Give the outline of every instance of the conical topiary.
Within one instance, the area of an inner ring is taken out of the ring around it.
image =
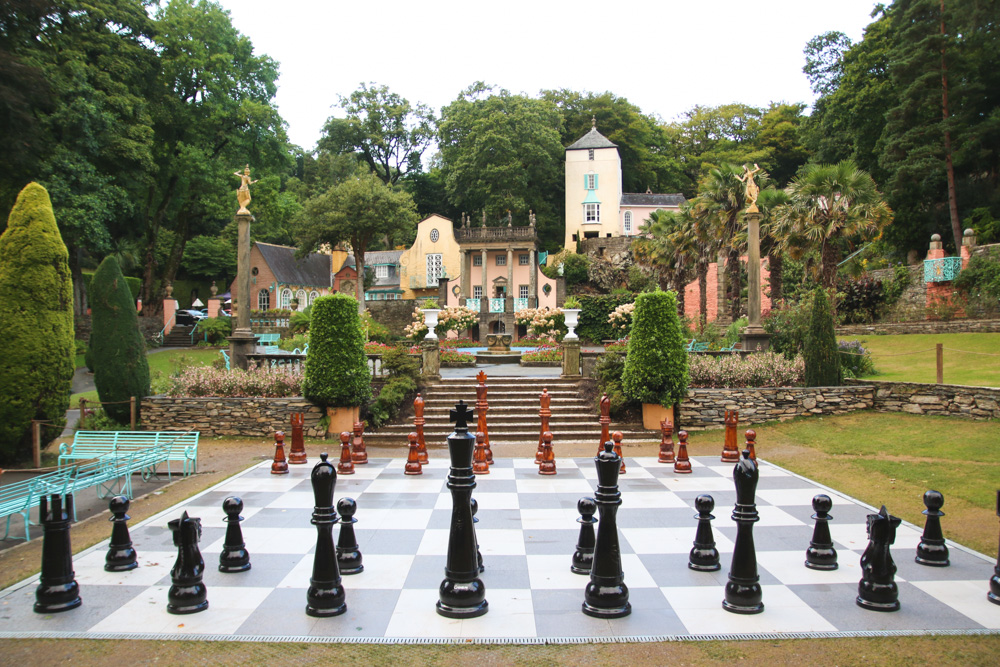
[[[625,395],[631,399],[642,403],[672,406],[686,397],[688,385],[688,358],[677,309],[676,295],[670,291],[656,291],[639,294],[636,298],[626,360],[622,375],[622,384]]]
[[[51,422],[43,435],[45,440],[58,434],[65,423],[65,414],[69,404],[75,356],[72,287],[67,250],[56,223],[48,193],[42,186],[32,182],[20,192],[8,219],[8,226],[0,238],[0,339],[4,347],[0,364],[0,460],[11,461],[27,458],[30,453],[31,421],[37,419]]]
[[[814,292],[810,322],[804,342],[805,384],[810,387],[823,386],[839,386],[841,382],[841,368],[837,343],[835,334],[834,321],[826,291],[818,287]]]
[[[371,376],[369,372],[356,300],[345,294],[319,297],[313,304],[307,356],[302,388],[304,397],[319,406],[336,408],[362,406],[371,399]]]
[[[129,398],[135,396],[138,400],[150,393],[150,375],[143,337],[139,329],[136,311],[129,288],[116,259],[111,255],[102,261],[92,279],[89,299],[92,315],[92,330],[89,347],[91,351],[95,385],[107,415],[121,424],[129,424],[130,416]]]

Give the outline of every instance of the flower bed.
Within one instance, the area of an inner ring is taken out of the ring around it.
[[[455,365],[475,365],[475,356],[470,353],[448,350],[442,350],[440,353],[440,361],[442,364]]]
[[[230,371],[208,367],[188,367],[176,376],[171,378],[166,394],[172,397],[282,397],[301,396],[302,373],[282,368],[256,367],[247,370],[235,369]]]
[[[778,387],[801,386],[804,380],[804,363],[801,355],[790,361],[780,354],[770,352],[761,354],[716,356],[704,355],[691,355],[689,359],[689,387],[716,388],[755,387]]]
[[[624,337],[606,345],[605,346],[605,351],[610,352],[620,352],[625,353],[627,352],[629,337]]]
[[[549,345],[550,346],[542,346],[535,350],[521,355],[521,361],[525,363],[552,362],[561,362],[563,357],[561,348]]]

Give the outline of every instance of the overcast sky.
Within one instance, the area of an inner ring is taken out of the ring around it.
[[[813,97],[802,69],[804,44],[815,35],[837,29],[857,41],[870,20],[874,0],[607,0],[478,2],[470,0],[344,2],[340,0],[217,0],[230,11],[235,28],[251,38],[257,53],[265,53],[281,63],[277,103],[293,143],[312,149],[328,116],[344,116],[337,106],[338,96],[350,94],[362,81],[380,83],[413,102],[423,102],[438,111],[476,80],[532,95],[550,87],[596,92],[610,91],[668,122],[697,104],[712,106],[736,101],[764,107],[771,101],[812,103]]]

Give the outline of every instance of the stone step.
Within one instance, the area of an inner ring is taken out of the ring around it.
[[[490,403],[496,398],[516,399],[537,404],[540,400],[541,391],[521,391],[501,389],[490,389],[487,394],[487,399]],[[428,391],[427,396],[439,400],[456,400],[470,396],[476,397],[475,389],[450,389],[441,391]],[[580,392],[575,390],[566,391],[559,390],[547,392],[553,399],[560,398],[580,398]]]
[[[366,445],[379,446],[389,446],[398,445],[403,452],[407,443],[407,434],[393,433],[385,433],[384,429],[374,433],[365,433],[364,438]],[[557,449],[560,444],[593,444],[596,453],[597,441],[601,435],[599,429],[596,434],[592,432],[573,432],[554,434],[553,444]],[[537,431],[530,434],[490,433],[491,445],[497,445],[537,443],[538,435]],[[623,444],[627,446],[637,444],[647,445],[660,443],[660,439],[652,432],[623,432]],[[425,441],[428,447],[436,447],[444,449],[447,443],[447,437],[452,431],[435,433],[425,431]]]
[[[555,439],[581,438],[585,441],[599,439],[601,430],[599,425],[550,424]],[[537,439],[539,434],[539,424],[522,426],[489,424],[490,437],[496,432],[498,438]],[[659,442],[659,435],[653,431],[638,430],[634,425],[627,426],[623,429],[613,424],[610,429],[611,434],[620,429],[626,441],[632,438],[655,439]],[[386,435],[405,439],[406,435],[414,430],[413,425],[383,426],[372,435]],[[453,430],[453,425],[424,427],[425,436],[447,437]],[[470,423],[470,432],[475,427]]]
[[[508,396],[502,395],[496,396],[488,395],[487,400],[489,408],[499,405],[506,405],[515,404],[521,406],[526,410],[540,410],[540,403],[534,395],[530,398],[518,396]],[[464,400],[468,403],[474,404],[476,400],[475,394],[471,394],[471,400],[469,394],[458,394],[443,398],[437,394],[430,394],[424,398],[426,406],[437,405],[444,409],[451,409],[458,400]],[[570,404],[589,405],[589,402],[578,396],[554,396],[551,400],[551,405],[561,404],[565,405]]]

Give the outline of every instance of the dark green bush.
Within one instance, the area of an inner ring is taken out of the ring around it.
[[[363,328],[367,328],[367,340],[371,342],[376,342],[388,344],[392,339],[392,334],[388,328],[375,320],[372,316],[370,312],[366,310],[361,317],[361,323]]]
[[[619,294],[594,296],[590,295],[577,295],[581,309],[579,316],[579,323],[576,329],[578,335],[583,341],[598,344],[605,340],[619,339],[621,332],[614,329],[608,321],[609,314],[619,306],[634,301],[634,294],[628,293],[617,293]]]
[[[563,267],[563,275],[568,286],[584,283],[588,281],[588,271],[590,264],[589,258],[585,255],[572,253],[567,255],[564,260]]]
[[[0,335],[4,348],[0,363],[0,462],[11,462],[27,458],[30,452],[31,419],[45,420],[52,424],[43,431],[43,442],[55,437],[63,428],[75,367],[75,356],[72,289],[67,250],[56,223],[47,191],[36,183],[31,183],[20,192],[9,216],[7,228],[0,237]]]
[[[959,274],[954,282],[955,288],[959,290],[968,303],[970,315],[991,314],[996,312],[1000,298],[1000,262],[995,258],[978,256],[972,258]]]
[[[104,406],[109,417],[118,422],[128,422],[130,417],[129,399],[133,396],[140,398],[150,393],[150,376],[143,337],[138,327],[137,316],[129,290],[115,258],[109,255],[99,266],[92,279],[91,296],[92,330],[90,344],[93,354],[95,385],[102,403],[110,403]]]
[[[226,338],[232,334],[232,317],[217,317],[215,318],[207,318],[201,321],[198,326],[198,331],[202,333],[203,337],[207,337],[208,342],[214,344],[222,344],[226,342]]]
[[[844,324],[867,323],[875,322],[886,301],[884,288],[882,281],[867,277],[856,279],[842,280],[838,286],[839,295],[838,300],[838,316]]]
[[[812,300],[812,311],[808,331],[804,342],[805,380],[806,386],[812,387],[821,386],[839,386],[841,382],[841,365],[835,333],[834,323],[826,291],[817,287]]]
[[[404,376],[397,376],[387,381],[375,400],[368,409],[369,414],[367,420],[371,426],[378,427],[395,419],[398,415],[402,406],[407,400],[411,400],[417,389],[417,383],[411,378]]]
[[[607,352],[598,358],[594,371],[594,377],[597,381],[599,393],[609,396],[611,417],[620,418],[640,407],[638,403],[629,400],[625,395],[622,388],[622,374],[624,370],[626,355],[620,352]]]
[[[666,406],[672,406],[686,397],[688,384],[687,354],[677,309],[676,295],[672,292],[657,291],[644,293],[637,296],[622,383],[625,396],[638,402]]]
[[[783,354],[787,359],[792,359],[801,354],[809,324],[811,309],[811,300],[807,298],[796,304],[782,302],[779,308],[773,309],[762,319],[762,326],[771,337],[769,342],[772,351]]]
[[[314,303],[310,331],[310,340],[303,382],[303,396],[321,407],[351,407],[364,405],[371,399],[371,381],[357,309],[358,305],[354,298],[345,294],[319,297]]]
[[[133,303],[134,303],[141,293],[142,282],[141,278],[135,277],[125,276],[124,280],[128,286]],[[88,305],[90,304],[91,285],[94,273],[84,274],[84,289]]]

